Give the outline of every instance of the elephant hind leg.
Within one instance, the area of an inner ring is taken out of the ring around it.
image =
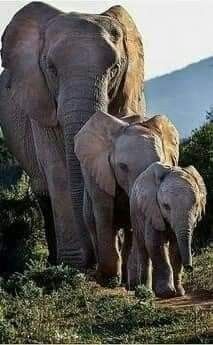
[[[128,276],[128,269],[127,267],[128,259],[130,252],[132,244],[132,231],[131,231],[128,229],[124,229],[123,236],[124,237],[121,246],[122,265],[122,283],[127,284]],[[119,234],[118,235],[119,237]]]
[[[53,213],[52,210],[50,196],[46,195],[37,194],[36,197],[38,201],[43,217],[44,221],[45,235],[48,247],[49,254],[48,258],[48,262],[53,265],[57,265],[57,244],[55,230]]]
[[[43,218],[44,224],[45,236],[48,248],[49,253],[48,258],[48,262],[53,265],[57,265],[57,241],[56,237],[54,219],[51,202],[45,175],[41,166],[39,170],[39,165],[36,166],[35,165],[33,170],[32,170],[30,182],[32,187],[33,192],[34,192],[40,208]]]

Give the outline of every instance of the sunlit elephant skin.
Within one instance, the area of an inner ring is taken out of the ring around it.
[[[133,21],[123,7],[115,6],[101,14],[93,15],[73,12],[66,14],[46,4],[39,2],[32,2],[21,9],[13,18],[3,34],[1,55],[3,69],[0,82],[0,119],[3,131],[11,151],[31,178],[33,190],[39,195],[44,197],[40,205],[46,213],[51,200],[52,211],[48,211],[47,223],[49,224],[49,232],[47,236],[52,244],[52,238],[56,236],[56,261],[70,263],[78,267],[86,267],[93,258],[93,250],[90,239],[84,225],[82,208],[83,200],[83,181],[79,163],[74,153],[74,136],[96,110],[106,110],[119,118],[124,114],[140,113],[143,118],[145,104],[143,94],[143,49],[140,35]],[[54,229],[50,229],[51,225],[51,213],[54,220]]]
[[[127,252],[131,246],[131,235],[130,231],[131,227],[129,215],[129,197],[134,182],[138,175],[148,167],[154,161],[162,161],[171,165],[177,164],[179,151],[179,137],[177,131],[171,122],[164,116],[156,116],[142,123],[140,122],[140,116],[129,117],[125,117],[118,119],[106,113],[99,111],[92,116],[75,137],[75,152],[80,162],[85,182],[84,207],[84,216],[87,227],[91,233],[98,263],[97,272],[97,279],[102,284],[114,277],[119,283],[121,278],[121,268],[123,272],[123,279],[126,274],[126,263],[128,256]],[[124,227],[126,240],[123,262],[123,267],[121,267],[121,257],[117,241],[117,230]]]
[[[172,167],[156,161],[141,174],[137,178],[132,189],[130,200],[131,217],[133,230],[133,241],[132,252],[138,252],[140,265],[140,276],[136,277],[130,277],[130,282],[134,285],[140,282],[149,286],[151,283],[150,258],[152,263],[152,282],[153,288],[157,296],[162,297],[171,297],[184,295],[184,289],[181,281],[182,265],[188,270],[192,270],[192,265],[191,242],[193,230],[200,219],[205,208],[206,198],[206,190],[204,182],[197,170],[192,166],[181,168],[177,166]]]

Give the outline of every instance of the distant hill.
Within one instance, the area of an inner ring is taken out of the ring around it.
[[[205,120],[206,112],[213,104],[213,57],[188,65],[188,66],[184,68],[165,75],[148,80],[145,85],[145,90],[148,113],[163,113],[169,116],[169,117],[177,127],[182,137],[186,137],[190,135],[192,129],[199,127]]]

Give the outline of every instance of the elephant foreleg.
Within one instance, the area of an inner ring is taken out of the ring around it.
[[[97,273],[96,275],[97,279],[101,284],[106,285],[110,284],[114,282],[116,285],[120,283],[121,275],[121,259],[118,247],[116,230],[109,226],[109,221],[102,213],[101,220],[98,216],[99,219],[96,218],[97,232],[97,238],[98,258],[98,262]]]
[[[121,258],[118,246],[118,241],[117,232],[114,226],[114,198],[103,191],[98,187],[93,177],[91,176],[82,168],[84,179],[86,189],[92,202],[92,206],[95,222],[96,235],[95,233],[97,248],[97,263],[96,278],[99,283],[103,285],[111,285],[120,283],[121,273]]]
[[[92,256],[89,263],[89,267],[93,266],[98,260],[97,238],[96,228],[95,219],[92,206],[92,202],[88,193],[85,188],[84,190],[84,195],[83,208],[83,212],[84,220],[86,227],[90,234],[93,246],[94,252],[93,258]]]
[[[132,246],[128,261],[128,289],[133,289],[138,285],[144,285],[149,288],[151,287],[151,264],[149,256],[147,251],[145,247],[145,244],[142,238],[139,239],[133,234]]]
[[[177,296],[183,296],[185,293],[185,291],[182,285],[182,275],[183,267],[179,250],[176,238],[175,237],[170,240],[169,248],[170,260],[173,270],[174,282]]]
[[[67,170],[65,158],[65,153],[63,143],[63,135],[60,127],[50,128],[42,128],[37,122],[32,120],[33,133],[37,156],[40,164],[40,169],[44,174],[47,182],[49,194],[51,199],[51,203],[55,227],[55,233],[57,244],[57,261],[58,263],[62,262],[71,264],[78,268],[84,268],[84,257],[80,239],[80,234],[76,233],[72,208],[72,203],[67,176]]]
[[[147,250],[152,262],[153,270],[153,281],[152,283],[156,296],[164,298],[167,298],[175,296],[175,290],[174,285],[172,268],[170,264],[169,258],[168,245],[168,240],[164,237],[166,237],[164,233],[154,229],[146,234],[146,240],[145,238],[146,246]]]
[[[102,285],[114,284],[116,285],[120,283],[121,273],[121,259],[117,240],[118,242],[117,232],[113,225],[113,203],[110,199],[108,207],[107,207],[105,199],[105,203],[101,202],[96,204],[94,211],[96,221],[97,239],[98,256],[97,279]]]

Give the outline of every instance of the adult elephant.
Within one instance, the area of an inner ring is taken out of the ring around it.
[[[66,261],[78,267],[85,267],[92,259],[92,248],[89,237],[85,231],[82,212],[83,182],[79,163],[74,153],[74,136],[95,111],[100,110],[109,112],[119,117],[123,114],[144,113],[143,82],[143,49],[140,35],[133,21],[123,7],[115,6],[101,14],[95,15],[72,13],[66,14],[42,2],[32,2],[20,10],[13,18],[7,27],[2,38],[2,64],[4,70],[1,76],[0,113],[2,128],[10,149],[24,168],[31,178],[33,189],[38,195],[45,219],[49,247],[53,261]],[[51,209],[52,208],[55,226],[53,230]],[[50,209],[49,195],[51,202]]]

